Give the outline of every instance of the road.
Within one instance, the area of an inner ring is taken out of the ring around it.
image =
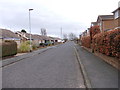
[[[67,42],[67,43],[57,46],[44,52],[40,54],[35,55],[29,58],[24,59],[20,61],[4,67],[2,70],[2,83],[3,88],[83,88],[85,87],[83,77],[77,60],[74,49],[74,43],[72,42]]]

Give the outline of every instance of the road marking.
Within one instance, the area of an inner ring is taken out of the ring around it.
[[[78,62],[79,62],[80,70],[81,70],[84,82],[86,88],[92,88],[92,86],[86,71],[84,66],[81,61],[77,50],[75,46],[74,47],[75,52]]]

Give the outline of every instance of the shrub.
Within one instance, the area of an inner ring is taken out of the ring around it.
[[[26,42],[22,42],[18,50],[18,52],[23,53],[31,51],[30,50],[30,45],[29,41],[24,41]]]
[[[43,47],[44,47],[44,43],[40,43],[39,45]]]
[[[8,56],[12,56],[17,54],[17,43],[15,41],[9,40],[7,40],[1,43],[3,44],[0,45],[2,48],[2,57]]]
[[[94,43],[92,44],[94,48],[94,51],[97,51],[101,53],[105,54],[109,56],[119,57],[120,59],[120,30],[118,29],[116,30],[114,30],[102,33],[96,34],[93,38],[92,42]]]
[[[95,35],[99,33],[100,33],[100,29],[98,25],[94,26],[93,25],[90,29],[90,35],[91,41]]]
[[[38,48],[38,45],[34,44],[33,43],[32,48],[34,50]]]
[[[82,38],[82,45],[88,48],[91,48],[91,41],[90,36],[85,36],[83,37]]]

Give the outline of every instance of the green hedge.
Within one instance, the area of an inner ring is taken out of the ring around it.
[[[2,43],[0,46],[1,48],[2,46],[2,57],[8,56],[12,56],[17,54],[17,43],[13,41],[7,40],[3,42]]]

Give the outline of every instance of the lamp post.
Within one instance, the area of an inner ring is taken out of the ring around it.
[[[61,40],[62,38],[62,26],[61,28]]]
[[[30,36],[30,53],[32,51],[31,38],[31,24],[30,15],[30,11],[34,10],[33,9],[29,9],[29,24]]]

